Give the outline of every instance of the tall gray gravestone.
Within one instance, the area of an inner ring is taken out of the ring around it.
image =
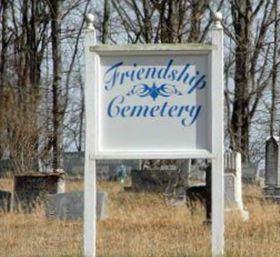
[[[265,164],[265,184],[264,193],[266,197],[280,198],[280,163],[279,159],[280,155],[279,150],[279,138],[274,137],[270,137],[266,142]]]

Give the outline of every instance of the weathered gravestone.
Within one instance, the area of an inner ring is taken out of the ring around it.
[[[63,155],[63,169],[66,173],[68,177],[79,178],[83,177],[84,169],[84,152],[80,151],[81,152],[64,152]]]
[[[279,147],[279,138],[275,137],[271,137],[266,141],[266,145],[265,166],[265,184],[264,193],[266,197],[279,198],[280,198],[280,176]]]
[[[72,220],[83,219],[84,207],[84,192],[70,192],[68,193],[64,193],[53,195],[48,195],[47,200],[46,209],[45,207],[47,217],[58,218],[64,220]],[[96,210],[97,214],[97,218],[101,220],[105,219],[107,216],[107,205],[108,197],[106,192],[97,192],[96,198],[97,200],[97,208]]]
[[[63,173],[43,174],[18,175],[14,177],[14,206],[15,210],[26,212],[28,213],[33,211],[37,205],[44,202],[47,194],[52,194],[63,193],[65,190],[65,181]]]
[[[131,177],[132,189],[136,191],[140,191],[145,190],[145,191],[164,192],[168,194],[172,192],[177,189],[180,191],[180,188],[187,186],[188,181],[187,176],[184,176],[180,170],[175,170],[177,171],[171,170],[131,170]],[[184,195],[184,190],[182,192]]]
[[[231,208],[235,205],[237,205],[237,203],[235,197],[236,193],[235,182],[235,178],[234,174],[228,173],[227,172],[224,176],[224,180],[225,194],[225,208]]]
[[[256,182],[257,176],[257,169],[255,164],[251,163],[242,163],[242,181],[245,183],[252,183]]]
[[[0,212],[5,212],[5,213],[10,211],[11,209],[12,193],[7,191],[0,190]]]
[[[176,165],[173,163],[162,163],[158,165],[159,170],[152,170],[150,165],[142,165],[143,170],[133,170],[130,172],[131,180],[131,187],[125,187],[125,190],[130,191],[145,191],[160,192],[165,194],[167,204],[173,206],[180,206],[186,203],[186,197],[185,190],[188,185],[188,176],[189,172],[190,160],[177,160]],[[148,160],[145,164],[149,164]]]
[[[241,159],[241,154],[237,152],[226,151],[224,156],[225,164],[224,183],[225,211],[237,211],[240,213],[243,220],[249,220],[249,212],[244,209],[242,195],[242,182],[241,173],[243,172],[242,168]]]
[[[138,191],[146,190],[147,191],[152,191],[163,192],[167,187],[169,183],[169,182],[174,176],[175,171],[150,170],[132,170],[131,173],[131,182],[133,190]]]

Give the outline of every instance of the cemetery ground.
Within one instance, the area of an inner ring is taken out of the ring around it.
[[[203,225],[204,211],[200,206],[193,217],[186,206],[180,207],[173,207],[167,206],[163,195],[152,193],[145,193],[125,192],[118,182],[106,182],[98,185],[100,189],[107,191],[109,197],[108,218],[98,222],[98,256],[107,257],[203,257],[210,256],[210,229],[207,225]],[[75,257],[82,256],[82,232],[83,226],[82,221],[64,221],[46,218],[42,209],[39,206],[37,211],[33,214],[14,213],[10,214],[0,214],[0,257],[35,257],[39,256],[62,257]],[[246,208],[250,213],[249,221],[243,222],[233,214],[226,214],[226,257],[234,257],[252,256],[257,257],[279,256],[280,250],[280,206],[275,203],[265,201],[259,186],[245,185],[244,190],[244,201]],[[81,190],[83,186],[82,182],[67,182],[67,191]],[[2,180],[0,182],[1,189],[11,190],[12,184],[10,179]]]

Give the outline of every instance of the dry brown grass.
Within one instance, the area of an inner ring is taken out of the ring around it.
[[[124,192],[118,183],[103,183],[98,186],[109,193],[109,218],[103,221],[98,222],[98,256],[108,257],[205,257],[210,256],[210,228],[202,224],[204,217],[204,211],[199,207],[196,215],[192,216],[186,207],[174,208],[166,206],[164,199],[161,195],[128,192]],[[16,214],[0,215],[0,257],[38,257],[42,256],[51,257],[75,257],[82,256],[82,221],[72,222],[46,219],[43,212],[39,210],[34,214],[30,215]],[[250,218],[249,222],[243,222],[234,214],[226,215],[226,257],[276,257],[280,256],[280,206],[274,203],[264,201],[259,188],[255,186],[246,186],[244,195],[246,208],[250,211]],[[67,191],[82,190],[82,182],[72,182],[67,185]],[[0,180],[0,188],[10,189],[12,183],[8,180]]]

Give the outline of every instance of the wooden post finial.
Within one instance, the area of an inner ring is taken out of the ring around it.
[[[90,30],[95,30],[94,25],[95,16],[91,13],[88,13],[86,16],[87,29]]]
[[[214,13],[214,27],[218,29],[222,29],[222,22],[221,24],[222,20],[222,14],[221,12],[218,12]]]

